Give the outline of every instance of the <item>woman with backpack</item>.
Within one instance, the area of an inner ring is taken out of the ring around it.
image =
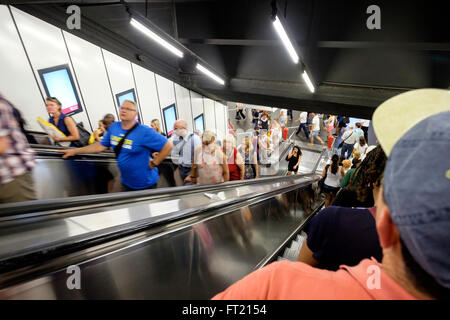
[[[62,142],[71,142],[70,147],[76,147],[75,141],[77,141],[81,138],[77,127],[75,121],[71,117],[64,115],[61,111],[62,108],[61,103],[56,97],[50,97],[45,99],[45,103],[47,111],[50,115],[49,122],[50,123],[57,127],[60,131],[66,135],[66,137],[60,138],[53,136],[52,137],[55,143]]]

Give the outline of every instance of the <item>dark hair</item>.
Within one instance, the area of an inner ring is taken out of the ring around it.
[[[301,156],[302,154],[300,147],[295,145],[292,150],[292,151],[296,148],[298,151],[298,155]]]
[[[435,279],[420,266],[415,260],[409,251],[404,242],[400,237],[402,255],[406,268],[406,272],[410,281],[412,281],[415,287],[422,291],[427,293],[433,297],[437,299],[450,299],[450,289],[444,287],[437,283]]]
[[[352,161],[352,168],[356,168],[361,161],[362,160],[358,159],[354,158]]]
[[[336,154],[334,154],[331,159],[332,162],[331,167],[331,172],[334,174],[336,174],[339,168],[339,156]]]
[[[107,130],[111,124],[115,122],[115,118],[113,114],[106,114],[103,119],[102,121],[103,121],[106,131]]]
[[[358,128],[361,128],[361,124],[362,123],[358,122],[356,124],[355,122],[355,126]]]
[[[365,158],[362,162],[356,169],[350,180],[348,188],[352,190],[356,191],[358,201],[364,202],[367,198],[367,197],[372,195],[372,190],[374,186],[379,186],[383,174],[387,159],[386,155],[380,145],[379,145],[367,154]]]
[[[366,144],[366,140],[365,140],[364,136],[362,136],[359,138],[359,142],[360,146],[364,146]]]

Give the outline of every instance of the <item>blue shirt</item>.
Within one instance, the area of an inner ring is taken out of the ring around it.
[[[66,125],[64,120],[67,116],[62,113],[61,112],[59,118],[57,126],[55,124],[54,119],[55,118],[51,116],[49,119],[49,123],[53,124],[54,125],[63,133],[67,136],[70,136],[70,133]],[[71,147],[75,147],[75,145],[73,141],[71,141],[69,146]]]
[[[380,245],[374,217],[372,215],[368,209],[358,208],[352,208],[329,206],[322,210],[310,220],[305,228],[307,235],[307,244],[313,253],[313,258],[319,262],[319,267],[330,270],[337,270],[340,265],[356,266],[362,259],[373,257],[381,263],[382,255],[382,250]]]
[[[159,173],[157,168],[151,170],[149,167],[149,161],[152,152],[159,152],[167,142],[166,138],[151,128],[145,125],[140,125],[129,134],[125,140],[120,153],[117,159],[118,166],[121,173],[121,183],[132,189],[145,189],[157,183],[159,178]],[[121,122],[115,122],[109,128],[101,142],[104,147],[110,147],[114,148],[126,133],[128,130],[122,129]]]

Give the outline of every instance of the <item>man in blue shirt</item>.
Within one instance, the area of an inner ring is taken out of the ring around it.
[[[137,110],[137,105],[132,101],[127,100],[122,103],[120,114],[120,122],[116,122],[111,125],[100,143],[97,143],[81,148],[62,150],[58,152],[64,153],[63,159],[78,154],[97,153],[105,150],[109,147],[115,149],[120,142],[130,129],[133,129],[124,140],[121,150],[117,157],[118,166],[121,174],[122,191],[131,191],[155,188],[159,178],[157,166],[165,159],[170,152],[173,146],[166,138],[151,128],[145,125],[138,125],[135,129]],[[159,152],[153,159],[149,160],[153,152]]]

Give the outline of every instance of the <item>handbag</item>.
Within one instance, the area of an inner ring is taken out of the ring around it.
[[[344,140],[338,145],[338,148],[342,148],[342,147],[346,140],[352,136],[354,132],[353,130],[352,133]]]

